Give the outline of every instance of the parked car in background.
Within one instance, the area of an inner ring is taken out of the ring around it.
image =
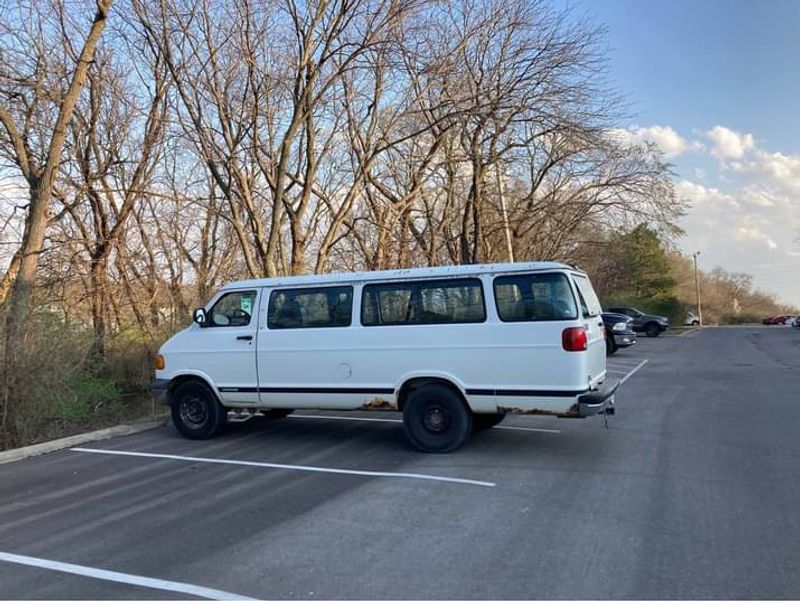
[[[800,316],[798,316],[791,322],[792,327],[800,328]]]
[[[612,355],[620,348],[632,346],[636,343],[637,335],[632,327],[633,318],[621,314],[603,312],[602,317],[606,333],[606,356]]]
[[[669,328],[669,319],[663,316],[645,314],[637,309],[630,307],[622,307],[616,306],[607,308],[607,312],[622,314],[632,318],[632,323],[633,329],[637,332],[643,332],[649,337],[656,337]]]
[[[791,325],[793,320],[798,316],[790,315],[781,315],[775,316],[768,317],[762,320],[762,324],[767,325]]]
[[[684,325],[693,326],[699,326],[700,322],[699,317],[691,311],[689,311],[685,320]]]

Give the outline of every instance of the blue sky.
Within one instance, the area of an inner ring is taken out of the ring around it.
[[[776,294],[782,301],[800,306],[800,0],[743,1],[739,0],[658,1],[606,0],[593,2],[566,0],[557,2],[608,27],[610,83],[628,98],[631,116],[625,125],[632,141],[651,140],[659,144],[674,166],[676,191],[692,203],[692,210],[680,221],[687,234],[677,242],[685,251],[701,250],[700,264],[706,271],[718,265],[730,271],[750,272],[759,288]]]

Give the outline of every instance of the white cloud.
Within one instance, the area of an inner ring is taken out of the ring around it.
[[[666,156],[677,156],[689,150],[697,149],[700,145],[696,142],[691,142],[681,136],[672,128],[668,126],[655,125],[647,127],[643,127],[633,126],[626,129],[615,129],[611,133],[619,138],[623,143],[633,145],[647,143],[654,143]]]
[[[741,196],[747,204],[757,207],[765,207],[763,208],[773,207],[783,202],[783,200],[777,195],[768,190],[753,186],[748,186],[742,190]]]
[[[722,209],[729,208],[739,209],[740,203],[732,196],[722,192],[718,188],[708,187],[686,180],[682,180],[675,185],[675,190],[678,196],[688,199],[691,203],[693,207],[704,206],[711,206]]]
[[[759,161],[758,166],[778,184],[800,193],[800,155],[786,155],[780,152],[770,153],[761,151],[759,154]]]
[[[702,251],[703,269],[709,270],[717,266],[730,270],[753,274],[755,286],[767,292],[777,292],[783,302],[796,304],[800,298],[800,267],[796,259],[800,254],[800,244],[797,239],[800,226],[797,215],[797,197],[780,192],[772,182],[748,173],[737,175],[737,180],[722,184],[717,188],[686,180],[675,183],[676,192],[692,201],[692,208],[679,222],[687,234],[678,243],[687,252]],[[773,274],[773,267],[794,276],[777,278]]]
[[[739,159],[743,158],[746,152],[756,146],[752,134],[743,134],[723,126],[717,125],[705,134],[714,144],[710,154],[720,158],[726,158]]]
[[[767,190],[774,200],[790,204],[800,204],[800,155],[785,154],[780,152],[771,152],[755,147],[748,154],[747,160],[727,160],[720,158],[722,169],[732,170],[744,186],[751,186],[756,185]]]
[[[779,247],[772,238],[763,231],[756,219],[749,215],[744,217],[740,220],[739,225],[736,229],[734,237],[738,242],[753,242],[766,245],[771,250],[775,250]]]

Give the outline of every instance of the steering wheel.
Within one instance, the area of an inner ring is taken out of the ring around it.
[[[251,316],[249,313],[240,308],[234,308],[231,314],[231,317],[236,318],[245,319],[249,320]]]

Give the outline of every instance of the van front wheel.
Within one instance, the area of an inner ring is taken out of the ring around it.
[[[420,451],[434,453],[448,453],[460,447],[468,438],[472,429],[472,415],[458,394],[445,384],[428,384],[412,391],[407,398],[403,411],[403,420],[407,436],[413,445]]]
[[[220,431],[226,422],[227,410],[220,404],[215,395],[206,385],[195,381],[191,381],[180,385],[174,392],[171,407],[172,421],[178,431],[184,436],[191,439],[207,439],[212,437]]]

